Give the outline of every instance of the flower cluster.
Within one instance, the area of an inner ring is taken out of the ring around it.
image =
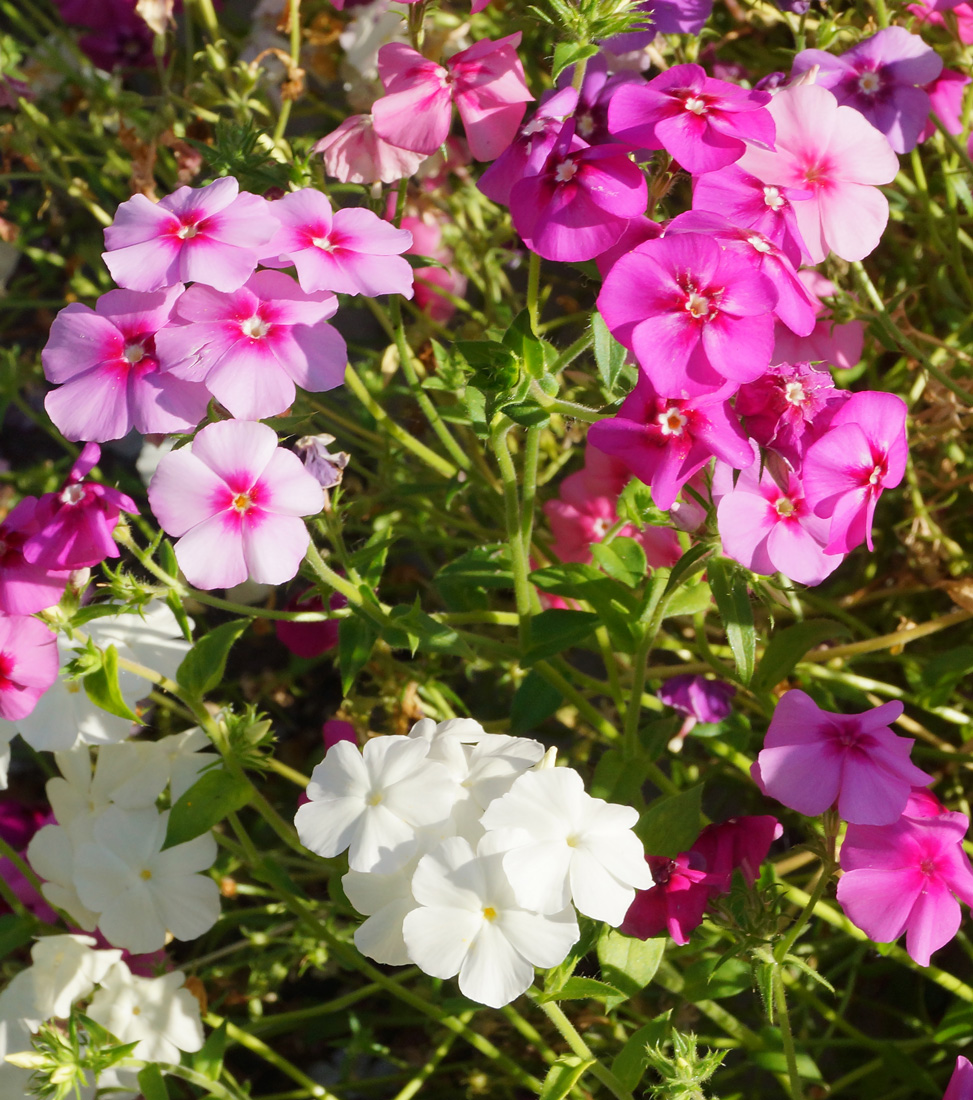
[[[411,962],[437,978],[459,977],[459,989],[469,998],[497,1008],[512,1001],[530,986],[535,968],[560,964],[580,935],[575,911],[618,926],[639,889],[652,883],[640,843],[632,831],[638,812],[588,796],[577,771],[556,766],[538,741],[486,733],[477,722],[464,718],[437,724],[424,718],[406,736],[369,739],[361,753],[349,740],[336,740],[312,774],[307,803],[298,809],[295,821],[302,843],[322,856],[333,857],[347,850],[350,869],[341,882],[352,905],[367,917],[354,936],[359,950],[378,961],[395,965]]]

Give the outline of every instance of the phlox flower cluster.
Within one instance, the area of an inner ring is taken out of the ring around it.
[[[354,936],[359,950],[378,961],[399,966],[411,962],[436,978],[458,977],[461,992],[471,999],[498,1008],[525,992],[533,980],[535,966],[549,968],[562,962],[579,935],[576,911],[618,926],[639,889],[652,883],[640,843],[632,831],[638,811],[588,796],[577,771],[555,766],[539,741],[485,733],[477,722],[463,718],[437,724],[424,718],[405,736],[369,739],[361,753],[350,740],[335,740],[311,776],[307,801],[294,817],[302,843],[321,856],[334,857],[347,850],[350,869],[341,882],[352,905],[367,917]]]

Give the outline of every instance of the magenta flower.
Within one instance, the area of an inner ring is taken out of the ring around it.
[[[331,292],[303,293],[290,276],[273,270],[255,273],[243,287],[227,294],[199,284],[187,289],[175,304],[172,324],[157,335],[158,352],[165,372],[188,382],[202,383],[236,418],[255,420],[284,413],[293,403],[297,386],[314,393],[340,386],[348,357],[344,339],[325,321],[336,312],[337,300]]]
[[[888,725],[903,713],[903,704],[896,700],[860,714],[844,715],[823,711],[805,692],[795,688],[782,695],[751,773],[762,791],[805,816],[817,816],[836,803],[841,818],[857,825],[887,825],[897,820],[906,806],[913,786],[929,784],[933,778],[912,764],[909,758],[914,740],[894,735]]]
[[[876,186],[893,181],[898,169],[898,160],[887,140],[853,107],[840,106],[832,93],[813,84],[785,87],[774,96],[768,108],[776,123],[776,148],[774,152],[750,146],[738,166],[766,184],[811,191],[811,197],[795,203],[794,210],[809,262],[820,263],[830,251],[849,261],[860,260],[876,248],[888,219],[888,202]]]
[[[877,943],[892,942],[906,931],[906,950],[917,963],[928,967],[932,953],[953,939],[962,920],[958,899],[973,905],[973,870],[961,846],[970,823],[964,814],[948,813],[937,816],[901,816],[896,822],[883,825],[849,825],[841,850],[842,875],[837,888],[837,898],[849,919]]]
[[[775,136],[774,120],[765,108],[772,98],[768,92],[752,91],[707,76],[703,67],[693,64],[673,66],[645,84],[625,84],[615,92],[608,109],[608,127],[616,138],[637,148],[664,149],[685,169],[694,174],[714,171],[739,160],[746,148],[746,142],[753,142],[773,148]]]
[[[154,336],[167,324],[173,304],[185,288],[179,283],[151,294],[118,289],[100,296],[94,310],[77,302],[69,305],[56,316],[41,358],[46,378],[60,386],[47,395],[44,407],[59,430],[70,440],[104,441],[123,438],[132,428],[144,434],[191,431],[205,413],[210,396],[204,387],[160,372]]]
[[[721,722],[732,710],[731,701],[736,692],[734,685],[692,674],[679,674],[666,680],[657,693],[659,700],[692,720],[694,724],[701,722],[709,724]]]
[[[653,41],[658,34],[683,34],[698,35],[711,15],[714,0],[645,0],[636,7],[646,14],[646,19],[631,31],[613,37],[603,43],[604,48],[617,55],[633,51],[641,51]]]
[[[97,565],[107,558],[119,557],[119,552],[112,535],[121,513],[138,514],[138,507],[128,496],[111,487],[83,479],[100,459],[100,448],[96,442],[86,444],[71,470],[62,492],[44,494],[37,503],[33,519],[37,529],[25,540],[22,549],[24,559],[31,564],[57,570],[73,570]]]
[[[828,522],[814,516],[805,499],[801,483],[793,473],[786,473],[786,489],[781,487],[765,466],[759,477],[753,465],[741,474],[734,488],[720,499],[717,511],[717,523],[724,554],[759,575],[772,575],[778,572],[798,583],[813,586],[819,584],[841,564],[845,554],[825,552],[828,535]]]
[[[34,518],[38,502],[35,497],[25,497],[11,510],[0,525],[0,611],[8,614],[29,615],[58,603],[66,587],[71,570],[54,570],[28,562],[24,556],[23,547],[28,538],[39,530]]]
[[[450,130],[453,101],[459,112],[474,159],[493,160],[512,142],[527,104],[533,98],[527,89],[522,66],[516,52],[521,36],[517,33],[498,40],[483,39],[439,65],[402,43],[387,44],[378,51],[378,68],[386,94],[372,105],[375,132],[392,145],[430,155],[444,143]]]
[[[833,92],[839,104],[851,106],[858,111],[877,129],[887,137],[892,148],[898,153],[908,152],[916,146],[930,111],[930,97],[923,87],[939,77],[944,65],[938,54],[919,37],[898,26],[889,26],[859,43],[839,57],[817,49],[803,50],[794,59],[792,72],[796,75],[818,66],[815,83]]]
[[[590,145],[611,144],[613,138],[608,128],[607,119],[608,108],[614,94],[623,84],[632,83],[641,86],[645,83],[640,73],[624,69],[609,75],[606,54],[598,53],[587,60],[581,86],[577,93],[577,103],[573,113],[576,134]],[[572,64],[558,76],[557,88],[565,91],[572,88],[576,70]]]
[[[163,289],[180,282],[197,281],[228,292],[242,285],[256,269],[259,251],[279,229],[270,204],[258,196],[239,191],[237,180],[228,176],[200,188],[181,187],[155,204],[139,193],[119,206],[113,224],[105,229],[105,262],[115,281],[126,289],[147,292]]]
[[[647,202],[647,185],[641,169],[631,161],[623,148],[611,145],[588,146],[574,135],[574,122],[568,121],[563,126],[557,141],[540,171],[519,181],[510,191],[510,205],[514,225],[527,247],[544,258],[559,261],[580,261],[594,258],[617,243],[631,220],[644,214]]]
[[[624,401],[616,416],[591,425],[588,435],[588,444],[621,459],[633,474],[651,487],[654,504],[662,510],[670,509],[682,486],[716,454],[735,469],[743,469],[754,462],[753,450],[727,403],[714,396],[691,399],[673,399],[658,394],[647,377],[640,375],[635,388]]]
[[[204,589],[231,587],[249,578],[260,583],[280,584],[294,577],[309,544],[309,533],[300,517],[316,514],[324,505],[324,492],[296,455],[277,446],[277,434],[267,425],[234,419],[208,425],[199,432],[191,445],[163,456],[147,491],[151,508],[165,532],[179,539],[175,546],[176,559],[190,583]]]
[[[973,1100],[973,1066],[968,1059],[959,1055],[956,1060],[955,1066],[943,1100]]]
[[[778,295],[770,281],[747,260],[700,233],[687,233],[645,242],[613,264],[598,298],[598,308],[617,340],[634,352],[641,367],[661,395],[690,396],[716,390],[723,393],[735,390],[740,383],[760,376],[769,364],[773,342],[773,309]]]
[[[316,622],[305,622],[285,620],[278,620],[275,625],[278,640],[294,655],[306,659],[313,659],[334,648],[338,643],[339,619],[329,619]],[[285,611],[324,612],[325,606],[320,595],[312,588],[289,600],[284,607]],[[331,611],[347,607],[348,599],[336,591],[330,597],[328,606]]]
[[[322,153],[326,173],[342,182],[369,184],[379,182],[387,184],[412,177],[425,155],[399,148],[383,140],[375,131],[372,115],[353,115],[344,120],[338,127],[315,144],[312,151]]]
[[[828,308],[821,299],[836,294],[839,289],[816,269],[807,268],[798,271],[798,277],[817,301],[815,308],[817,319],[814,329],[807,337],[799,337],[780,323],[775,326],[775,342],[771,364],[810,362],[822,362],[832,364],[842,369],[850,369],[860,361],[864,342],[864,327],[861,321],[852,321],[840,324],[835,323]]]
[[[827,432],[808,448],[804,458],[803,477],[808,501],[817,516],[831,519],[828,553],[846,553],[864,541],[873,550],[871,531],[876,504],[884,489],[897,487],[904,474],[908,451],[905,428],[906,406],[902,398],[883,392],[864,391],[853,395],[835,415]]]
[[[0,718],[13,721],[23,718],[33,711],[41,695],[52,685],[58,674],[59,664],[56,637],[41,621],[28,616],[0,613]]]
[[[971,83],[971,77],[951,69],[943,69],[939,77],[925,86],[924,90],[929,94],[931,113],[919,137],[919,143],[925,142],[938,131],[933,116],[939,119],[948,132],[955,135],[963,132],[962,109],[966,86]]]
[[[308,294],[324,290],[373,297],[380,294],[397,293],[411,299],[413,290],[412,268],[401,256],[412,244],[412,233],[395,228],[365,208],[350,208],[333,211],[327,196],[312,187],[285,195],[273,204],[273,210],[280,223],[279,230],[262,252],[261,262],[270,267],[295,266],[301,289]]]

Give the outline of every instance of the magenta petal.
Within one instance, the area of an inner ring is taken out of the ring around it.
[[[853,750],[844,754],[842,788],[838,804],[839,815],[851,824],[873,825],[891,825],[900,817],[910,794],[912,783],[898,775],[898,760],[873,746],[867,753]]]
[[[174,236],[156,238],[103,253],[103,260],[116,283],[125,288],[141,292],[151,292],[166,288],[182,280],[180,260],[183,243]]]
[[[961,912],[959,904],[942,881],[934,876],[929,876],[924,889],[919,893],[909,918],[906,940],[906,947],[910,956],[922,966],[928,966],[933,952],[954,938],[959,929],[961,921]]]
[[[767,540],[774,527],[773,509],[761,495],[736,489],[721,498],[717,511],[717,521],[724,554],[760,575],[770,575],[777,570],[767,550]]]
[[[783,804],[807,816],[818,816],[834,803],[838,795],[842,769],[838,759],[823,752],[820,745],[786,745],[775,748],[763,748],[758,757],[764,791]]]
[[[914,905],[925,884],[926,876],[910,868],[891,870],[863,868],[844,873],[838,884],[837,898],[849,919],[873,940],[882,943],[892,942],[900,936],[905,929]]]
[[[297,385],[310,392],[320,392],[329,390],[342,384],[348,359],[347,348],[344,338],[328,323],[320,323],[314,326],[297,326],[292,330],[291,338],[302,354],[285,357],[282,361],[287,372]]]
[[[452,101],[449,89],[434,81],[424,79],[410,88],[385,95],[372,104],[372,115],[375,132],[383,139],[396,147],[424,154],[432,154],[443,144],[448,136],[452,114]]]
[[[258,482],[261,507],[274,514],[288,516],[306,516],[318,514],[324,506],[324,493],[320,485],[313,476],[309,474],[300,459],[292,452],[277,448],[264,469]]]
[[[400,255],[411,247],[414,242],[410,230],[398,229],[381,219],[371,211],[359,208],[350,208],[336,211],[331,237],[343,247],[357,252],[383,256]]]
[[[241,420],[253,420],[282,414],[293,404],[296,393],[294,383],[268,345],[258,343],[256,347],[239,346],[221,357],[207,375],[205,385],[233,416]]]
[[[46,379],[55,384],[64,383],[122,354],[125,340],[113,322],[80,303],[71,303],[57,314],[51,326],[49,338],[42,353],[42,362]]]
[[[201,235],[185,243],[180,256],[179,270],[182,281],[193,281],[227,292],[241,287],[253,273],[257,263],[255,250],[225,243],[216,239]]]
[[[45,409],[60,432],[70,441],[84,440],[102,441],[121,439],[132,429],[133,422],[127,399],[127,390],[124,377],[120,378],[112,371],[95,369],[52,391],[45,397]]]

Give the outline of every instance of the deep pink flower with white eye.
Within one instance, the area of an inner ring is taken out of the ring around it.
[[[933,115],[938,118],[948,132],[955,135],[963,132],[962,109],[966,86],[971,83],[971,77],[951,69],[943,69],[939,77],[925,86],[924,90],[930,97],[931,113],[919,137],[919,143],[925,142],[938,131]]]
[[[830,535],[827,548],[828,553],[846,553],[864,541],[873,550],[871,531],[877,501],[884,489],[897,487],[904,475],[908,451],[905,428],[906,404],[901,398],[884,392],[864,391],[853,395],[835,415],[827,432],[806,451],[803,467],[803,479],[808,501],[817,516],[831,518]]]
[[[921,2],[907,5],[907,10],[921,23],[928,23],[934,26],[945,27],[952,32],[954,18],[957,37],[961,43],[968,45],[973,43],[973,6],[967,2],[954,3],[949,0],[921,0]],[[952,10],[953,17],[948,24],[942,13],[945,10]]]
[[[864,327],[861,321],[851,321],[839,324],[833,320],[830,310],[821,299],[836,294],[839,288],[818,271],[809,268],[798,271],[798,277],[818,303],[815,308],[817,319],[814,329],[807,337],[799,337],[780,323],[775,326],[775,343],[771,361],[773,365],[804,362],[821,362],[831,364],[842,369],[850,369],[860,361],[864,343]]]
[[[818,86],[805,84],[784,88],[775,95],[767,109],[772,114],[777,128],[775,152],[750,146],[738,166],[766,184],[811,191],[813,196],[793,206],[808,261],[819,264],[830,251],[849,261],[861,260],[875,249],[888,221],[888,202],[876,186],[892,182],[898,170],[898,160],[887,139],[852,107],[839,106],[832,92]]]
[[[0,718],[13,721],[23,718],[34,710],[38,700],[57,678],[59,667],[56,636],[39,620],[27,616],[0,614]]]
[[[315,144],[311,152],[322,153],[326,173],[342,182],[371,184],[376,182],[391,183],[411,177],[424,159],[424,155],[399,148],[385,141],[376,133],[371,115],[353,115],[343,121],[338,127]]]
[[[312,659],[319,656],[338,645],[339,619],[327,619],[316,622],[306,622],[286,620],[278,620],[275,625],[278,640],[299,658]],[[309,589],[299,595],[291,598],[284,606],[284,610],[290,612],[325,612],[325,606],[322,598],[315,589]],[[328,607],[331,611],[347,607],[348,599],[336,591],[329,598]]]
[[[958,1055],[955,1066],[943,1100],[973,1100],[973,1064],[966,1058]]]
[[[594,258],[617,242],[631,220],[644,214],[647,201],[647,185],[642,171],[628,156],[623,148],[611,145],[588,146],[574,135],[574,122],[569,120],[565,124],[546,162],[537,174],[526,177],[514,185],[510,194],[511,213],[514,225],[527,247],[544,258],[559,261],[580,261]]]
[[[847,916],[875,942],[892,942],[906,931],[906,950],[917,963],[928,967],[932,953],[953,939],[962,920],[958,899],[973,905],[973,870],[961,846],[970,823],[964,814],[950,813],[936,817],[903,817],[889,825],[849,825],[841,850],[841,865],[844,872],[838,884],[837,897]]]
[[[370,297],[397,292],[410,299],[413,292],[412,268],[401,255],[412,245],[412,233],[395,228],[372,212],[362,208],[349,208],[333,211],[328,198],[313,187],[286,194],[272,205],[281,227],[263,251],[261,262],[271,267],[295,266],[302,291],[309,294],[324,290],[355,295],[360,293]]]
[[[861,714],[844,715],[824,711],[804,692],[795,688],[783,694],[776,708],[762,748],[751,771],[761,791],[805,816],[817,816],[836,803],[841,818],[857,825],[888,825],[897,820],[905,808],[913,786],[929,784],[933,778],[912,764],[909,758],[914,740],[894,735],[888,725],[902,714],[904,706],[896,700]]]
[[[33,518],[37,528],[23,544],[23,556],[29,563],[59,570],[72,570],[93,566],[108,558],[119,557],[119,551],[112,535],[121,513],[139,514],[133,499],[113,488],[84,478],[100,459],[100,448],[96,442],[86,444],[70,471],[64,488],[58,493],[48,493],[39,498]]]
[[[150,294],[118,289],[100,296],[94,310],[77,302],[69,305],[56,316],[41,358],[46,378],[60,386],[47,395],[44,406],[57,428],[70,440],[104,441],[122,438],[133,428],[143,434],[191,431],[206,412],[209,395],[204,387],[160,372],[155,343],[156,334],[168,323],[173,304],[185,288],[180,284]]]
[[[598,308],[609,328],[624,346],[634,351],[641,368],[661,395],[690,396],[708,392],[731,393],[741,383],[759,377],[769,363],[773,341],[773,308],[778,297],[774,286],[746,259],[720,247],[717,242],[702,234],[686,233],[644,242],[614,264],[598,297]]]
[[[28,562],[24,556],[23,547],[28,538],[39,530],[34,518],[38,502],[36,497],[26,497],[15,506],[0,524],[0,611],[10,614],[29,615],[58,603],[66,587],[71,570],[54,570]]]
[[[754,456],[750,442],[739,426],[727,402],[713,396],[689,399],[674,399],[659,394],[646,376],[641,376],[615,416],[592,425],[588,434],[588,444],[621,459],[637,478],[651,486],[654,503],[663,511],[670,508],[682,486],[715,454],[737,470],[753,464]]]
[[[775,121],[765,107],[772,101],[769,93],[749,90],[707,76],[703,67],[693,64],[683,64],[672,67],[643,85],[625,84],[615,92],[608,109],[608,127],[617,139],[638,148],[664,149],[685,169],[695,175],[713,171],[740,160],[749,141],[774,148]]]
[[[521,36],[519,32],[496,41],[485,39],[449,58],[444,65],[436,64],[402,43],[387,44],[378,51],[378,69],[386,94],[372,105],[372,114],[377,134],[394,145],[428,155],[444,144],[450,129],[453,101],[458,109],[474,159],[491,160],[497,157],[513,140],[528,101],[533,99],[526,86],[523,69],[516,52]]]
[[[760,575],[772,575],[779,572],[793,581],[812,586],[819,584],[838,567],[845,555],[824,552],[828,537],[828,522],[814,516],[805,499],[800,481],[792,474],[788,474],[786,489],[780,486],[766,467],[758,478],[755,465],[741,474],[734,488],[720,499],[717,511],[717,521],[724,554]]]
[[[208,425],[199,432],[191,445],[164,455],[148,488],[149,505],[165,532],[179,539],[174,546],[177,560],[190,583],[204,589],[231,587],[249,578],[259,583],[280,584],[294,577],[309,544],[309,535],[301,517],[317,514],[324,505],[324,491],[295,454],[278,447],[274,429],[261,423],[233,420]]]
[[[890,26],[865,39],[839,57],[818,49],[802,50],[794,59],[792,71],[795,76],[817,66],[815,84],[831,90],[839,103],[853,107],[888,138],[893,149],[900,154],[914,149],[930,112],[930,99],[923,87],[940,76],[944,64],[938,54],[919,37],[898,26]]]
[[[259,251],[279,229],[270,204],[259,196],[240,191],[236,179],[226,176],[200,188],[181,187],[155,204],[139,193],[119,206],[113,224],[104,230],[107,250],[102,256],[115,281],[126,289],[147,292],[194,280],[227,292],[241,286],[256,269]]]
[[[238,290],[226,293],[198,284],[185,291],[175,305],[172,324],[157,335],[158,352],[164,371],[176,377],[203,384],[236,418],[254,420],[283,413],[295,401],[295,384],[310,392],[321,392],[341,384],[348,356],[344,339],[326,322],[337,310],[337,299],[328,291],[305,295],[290,276],[278,271],[258,271]]]

